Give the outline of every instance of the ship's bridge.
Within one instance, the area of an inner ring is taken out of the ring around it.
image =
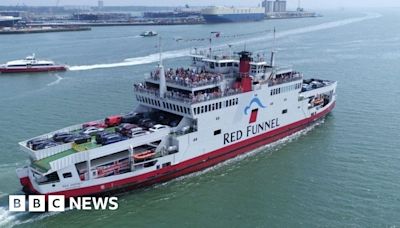
[[[239,59],[231,54],[222,54],[218,55],[206,54],[205,56],[205,51],[198,51],[197,49],[193,52],[191,52],[190,56],[192,61],[191,66],[197,70],[201,71],[205,71],[215,73],[230,74],[239,73]]]

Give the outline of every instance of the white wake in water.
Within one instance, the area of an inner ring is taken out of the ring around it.
[[[159,60],[159,53],[154,53],[156,54],[151,54],[147,56],[131,58],[126,59],[122,62],[115,63],[101,64],[88,65],[78,66],[72,66],[68,69],[74,71],[89,70],[107,68],[111,68],[129,66],[139,65],[151,63],[156,62]],[[180,50],[179,50],[163,52],[163,59],[166,59],[182,57],[188,55],[190,51],[190,49],[182,49]]]
[[[52,86],[60,83],[64,78],[60,76],[58,74],[54,75],[58,78],[54,81],[46,85],[48,86]]]
[[[3,228],[10,227],[8,228],[14,227],[14,226],[23,224],[30,223],[41,220],[48,217],[53,216],[57,214],[64,213],[62,212],[52,212],[42,213],[38,215],[34,214],[29,215],[31,214],[28,212],[10,212],[8,208],[9,207],[0,207],[0,227]],[[68,211],[67,207],[65,211]]]
[[[17,213],[10,212],[8,209],[9,208],[1,207],[0,208],[0,227],[11,227],[15,225],[17,220]],[[21,214],[27,214],[22,212],[21,212]]]
[[[344,26],[350,24],[381,17],[382,15],[375,13],[367,13],[367,15],[362,17],[352,18],[330,22],[320,24],[306,27],[284,31],[276,33],[276,37],[279,38],[313,32],[338,27]],[[123,62],[100,64],[77,66],[72,66],[68,69],[72,71],[77,71],[98,69],[131,66],[151,63],[159,61],[159,54],[155,53],[147,56],[137,57],[125,59]],[[163,58],[168,59],[182,57],[189,55],[190,49],[181,49],[178,50],[163,52]],[[234,42],[230,42],[230,44],[238,44],[249,43],[272,39],[272,36],[260,36],[262,37],[251,38]],[[218,45],[217,48],[221,48],[227,45]]]

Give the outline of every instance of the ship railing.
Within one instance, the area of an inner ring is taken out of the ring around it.
[[[195,48],[189,52],[190,55],[198,57],[199,56],[200,56],[204,59],[223,60],[239,60],[239,58],[237,55],[227,54],[227,50],[223,48],[221,49],[213,49],[212,52],[213,52],[211,56],[210,53],[208,49],[199,49]]]
[[[44,149],[35,151],[27,147],[26,148],[26,143],[20,143],[20,145],[30,156],[33,160],[40,160],[54,155],[59,153],[63,152],[72,148],[72,143],[67,143]]]
[[[300,80],[303,78],[302,74],[298,73],[294,73],[292,74],[288,74],[284,76],[281,78],[275,78],[268,80],[268,86],[273,86],[282,84],[295,81]]]
[[[52,138],[54,134],[58,133],[69,132],[75,132],[82,129],[82,124],[78,124],[60,129],[49,133],[45,134],[26,140],[19,143],[20,147],[26,152],[35,160],[40,160],[47,157],[63,152],[72,148],[72,143],[65,143],[54,146],[49,148],[38,150],[33,150],[27,146],[27,142],[34,139],[50,139]],[[102,122],[102,120],[97,120],[95,121],[91,121],[94,122]]]
[[[208,93],[200,93],[196,95],[192,96],[193,95],[186,95],[181,93],[168,91],[165,95],[165,98],[168,99],[185,103],[192,104],[208,101],[241,93],[243,92],[239,89],[227,89],[224,93],[218,92],[212,93],[206,94]],[[134,85],[134,91],[140,93],[150,95],[155,97],[160,98],[159,90],[157,89],[150,88],[146,87],[141,84],[141,86],[137,85]]]
[[[174,84],[185,87],[193,88],[210,85],[217,85],[224,80],[224,75],[222,74],[203,72],[198,73],[193,71],[189,69],[184,69],[180,68],[175,70],[171,69],[166,70],[165,75],[166,81],[167,83]],[[158,70],[150,73],[146,78],[147,79],[158,83],[160,79]]]

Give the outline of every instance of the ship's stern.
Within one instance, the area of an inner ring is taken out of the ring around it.
[[[36,192],[33,187],[32,183],[29,176],[29,167],[27,166],[24,167],[15,169],[17,170],[16,171],[17,176],[19,179],[22,186],[22,191],[26,194],[32,194]]]

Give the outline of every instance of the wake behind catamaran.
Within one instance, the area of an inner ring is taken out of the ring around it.
[[[148,75],[143,82],[134,84],[135,97],[138,105],[132,112],[125,115],[116,115],[100,120],[68,127],[20,143],[21,148],[29,154],[31,165],[17,169],[17,174],[25,192],[29,194],[64,195],[68,197],[101,194],[106,192],[123,191],[162,182],[212,166],[221,162],[283,138],[301,130],[327,115],[335,107],[337,82],[323,79],[304,79],[303,74],[288,67],[275,66],[273,51],[269,62],[260,57],[253,58],[251,52],[243,51],[235,55],[213,55],[195,50],[191,56],[191,64],[190,68],[164,69],[161,60],[159,67]]]

